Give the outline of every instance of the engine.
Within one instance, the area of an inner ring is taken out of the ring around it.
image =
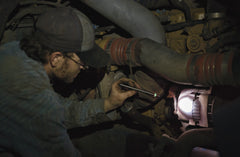
[[[103,77],[105,72],[116,72],[120,71],[130,78],[140,78],[139,81],[144,88],[150,91],[157,87],[156,92],[161,93],[161,98],[156,100],[152,98],[142,96],[143,100],[137,103],[143,104],[141,109],[137,109],[137,119],[134,111],[133,121],[137,121],[139,125],[147,127],[147,132],[154,136],[159,137],[165,134],[172,137],[177,138],[183,133],[191,129],[206,128],[211,128],[213,124],[212,120],[214,112],[223,107],[225,103],[239,97],[240,71],[239,72],[240,63],[239,44],[240,40],[238,16],[235,12],[224,5],[221,1],[173,0],[124,0],[120,1],[102,0],[81,0],[77,1],[65,0],[20,0],[18,5],[6,20],[4,27],[1,31],[1,44],[14,40],[19,40],[25,35],[29,34],[33,31],[35,22],[40,14],[50,8],[55,7],[67,6],[78,9],[88,16],[92,20],[96,36],[96,43],[111,55],[112,63],[107,69],[101,70],[94,70],[87,72],[86,78],[79,78],[83,82],[80,86],[84,89],[78,89],[78,93],[90,92],[85,88],[91,88],[99,82]],[[56,84],[55,89],[64,96],[69,96],[73,90],[73,86],[66,85],[64,89],[58,89]],[[98,77],[93,80],[88,80],[87,77],[96,73]],[[138,70],[144,72],[139,74]]]

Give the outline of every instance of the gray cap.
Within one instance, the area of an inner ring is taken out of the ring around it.
[[[91,22],[88,17],[76,9],[64,7],[54,8],[47,11],[40,15],[36,23],[36,33],[39,41],[45,46],[57,51],[64,52],[75,52],[81,59],[86,65],[91,66],[97,68],[102,67],[110,63],[110,56],[95,43],[95,36],[93,26]]]

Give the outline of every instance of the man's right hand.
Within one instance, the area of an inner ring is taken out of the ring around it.
[[[122,78],[120,79],[114,83],[113,83],[110,95],[109,97],[105,99],[104,104],[104,108],[105,112],[115,109],[118,107],[120,107],[127,98],[132,96],[136,94],[136,91],[130,90],[123,90],[121,86],[118,84],[124,83],[122,84],[127,84],[134,87],[140,88],[140,86],[134,81],[130,79],[126,78]]]

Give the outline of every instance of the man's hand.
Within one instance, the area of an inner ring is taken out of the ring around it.
[[[105,99],[104,104],[104,108],[105,112],[112,110],[122,105],[125,100],[129,97],[134,96],[132,95],[136,94],[136,91],[130,90],[126,90],[122,89],[122,87],[118,84],[126,84],[131,86],[134,87],[140,88],[140,86],[134,81],[130,79],[126,78],[123,78],[113,83],[110,95],[109,97]]]

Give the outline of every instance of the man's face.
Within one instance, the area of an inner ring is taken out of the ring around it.
[[[62,56],[59,60],[59,61],[56,67],[54,68],[53,73],[55,77],[67,83],[72,83],[77,76],[80,72],[80,71],[85,69],[83,64],[79,57],[74,53],[69,53],[65,56]]]

